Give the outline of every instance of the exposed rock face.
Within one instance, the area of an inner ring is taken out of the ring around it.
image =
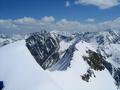
[[[81,76],[84,81],[89,82],[90,77],[94,76],[95,77],[96,77],[94,73],[91,69],[88,69],[86,73],[85,74]]]
[[[84,56],[83,57],[86,62],[87,60],[87,62],[91,68],[92,69],[97,70],[101,70],[99,71],[104,70],[105,67],[103,66],[102,59],[103,59],[102,56],[95,52],[90,50],[87,51],[87,52],[89,56],[88,57]]]
[[[26,45],[30,51],[31,53],[39,64],[41,65],[43,69],[45,69],[49,68],[59,60],[59,52],[58,54],[59,46],[59,41],[57,37],[54,35],[53,37],[50,33],[44,32],[40,32],[42,33],[35,33],[31,34],[31,36],[27,39],[26,40]]]

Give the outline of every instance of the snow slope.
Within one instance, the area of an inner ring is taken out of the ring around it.
[[[80,75],[84,74],[85,72],[89,67],[85,61],[83,60],[82,55],[85,55],[86,53],[85,51],[88,49],[92,49],[94,52],[94,50],[90,44],[84,42],[80,42],[75,46],[77,50],[75,50],[71,63],[71,66],[65,71],[55,71],[51,72],[47,70],[43,70],[39,65],[34,59],[25,45],[25,41],[23,40],[5,46],[1,48],[0,49],[0,80],[4,81],[5,87],[3,90],[117,90],[117,88],[114,83],[115,81],[106,69],[102,71],[94,71],[96,76],[96,78],[92,77],[91,79],[90,77],[90,82],[86,82],[82,80]]]
[[[114,81],[112,77],[106,69],[102,71],[94,71],[96,76],[96,78],[92,77],[90,80],[90,82],[86,82],[82,80],[80,76],[84,74],[87,70],[89,67],[85,61],[83,60],[82,56],[86,54],[85,50],[86,51],[89,48],[93,49],[91,48],[93,47],[89,47],[91,46],[87,44],[89,43],[82,42],[84,43],[80,42],[76,45],[76,47],[78,50],[74,52],[73,60],[71,62],[71,66],[69,67],[72,67],[67,69],[69,70],[60,72],[56,71],[51,73],[51,74],[55,81],[58,81],[59,85],[65,90],[117,90],[116,85],[115,87]]]
[[[0,49],[0,80],[3,80],[5,85],[5,88],[2,90],[61,90],[60,88],[55,81],[53,81],[49,75],[39,66],[31,55],[29,51],[28,50],[25,45],[25,41],[24,40],[11,44],[7,45],[1,48]]]

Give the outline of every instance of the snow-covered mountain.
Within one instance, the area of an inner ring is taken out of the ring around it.
[[[0,34],[0,47],[7,45],[7,44],[15,42],[19,40],[25,39],[25,35],[19,35],[21,34],[14,35],[10,35]]]
[[[120,50],[120,32],[118,31],[114,31],[92,32],[85,32],[75,33],[71,35],[67,36],[59,34],[60,33],[42,31],[42,32],[31,33],[27,39],[18,41],[5,46],[0,48],[0,81],[4,81],[4,86],[3,90],[115,90],[119,89],[120,83],[120,54],[119,56]]]

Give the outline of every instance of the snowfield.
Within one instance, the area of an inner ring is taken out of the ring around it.
[[[85,73],[85,72],[89,67],[86,62],[82,59],[83,54],[87,54],[84,52],[89,48],[91,48],[93,51],[92,45],[87,45],[89,44],[84,42],[80,42],[76,45],[76,49],[78,49],[74,52],[73,59],[69,68],[65,71],[55,71],[51,72],[47,70],[43,70],[37,63],[32,56],[26,46],[24,40],[22,40],[5,46],[1,48],[0,49],[0,80],[4,82],[4,86],[5,86],[3,90],[117,90],[117,87],[114,80],[107,70],[108,69],[106,69],[102,71],[94,71],[96,76],[96,78],[92,77],[91,79],[90,77],[90,82],[86,82],[81,79],[81,75]]]
[[[60,88],[55,81],[53,81],[51,77],[44,71],[43,70],[36,62],[28,50],[25,45],[25,41],[24,40],[11,44],[7,45],[1,48],[0,49],[0,80],[3,80],[5,88],[2,90],[61,90]]]

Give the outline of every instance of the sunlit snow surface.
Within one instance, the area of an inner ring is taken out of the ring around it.
[[[25,41],[23,40],[5,46],[1,48],[0,49],[0,80],[4,81],[4,84],[5,86],[3,90],[117,90],[117,88],[114,83],[114,81],[112,77],[106,69],[102,71],[94,71],[96,76],[96,78],[91,78],[89,83],[82,80],[80,75],[84,74],[88,67],[87,63],[82,59],[82,55],[87,53],[85,53],[85,51],[87,48],[91,48],[93,51],[92,46],[91,46],[84,42],[80,42],[77,44],[76,45],[77,50],[74,52],[73,59],[71,62],[71,66],[65,71],[55,71],[51,72],[47,70],[45,71],[40,67],[34,59],[25,45]]]

